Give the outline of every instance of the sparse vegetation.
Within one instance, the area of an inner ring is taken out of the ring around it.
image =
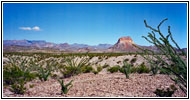
[[[122,61],[117,61],[117,64],[120,64],[121,62]]]
[[[49,76],[51,75],[51,70],[46,69],[41,67],[39,67],[39,69],[38,76],[41,81],[47,81]]]
[[[126,62],[130,60],[127,58],[123,61]]]
[[[125,74],[126,78],[129,78],[129,74],[131,73],[131,69],[132,65],[125,62],[122,62],[125,64],[122,66],[123,67],[119,69],[120,72]]]
[[[23,85],[25,84],[24,80],[18,80],[20,81],[16,81],[18,82],[11,85],[11,89],[10,90],[15,93],[18,94],[24,94],[26,90],[26,87]]]
[[[73,85],[72,84],[73,80],[72,80],[68,83],[66,85],[64,84],[64,80],[58,80],[59,84],[60,82],[61,88],[61,94],[67,94],[69,90],[70,90]]]
[[[136,62],[137,58],[132,58],[134,59],[131,59],[130,63],[133,64]]]
[[[100,73],[96,70],[91,71],[95,74],[96,74]]]
[[[81,68],[81,71],[84,73],[88,73],[93,71],[93,70],[92,66],[85,66]]]
[[[150,70],[147,66],[146,67],[144,63],[140,64],[136,69],[136,72],[140,74],[143,73],[149,73],[150,71]]]
[[[90,66],[89,59],[87,58],[83,58],[79,61],[78,59],[74,59],[73,55],[72,57],[69,57],[65,58],[65,64],[60,67],[60,71],[62,72],[63,76],[63,77],[67,78],[65,77],[70,77],[74,75],[78,75],[79,74],[83,72],[81,71],[87,72],[92,69],[88,66]]]
[[[137,47],[138,48],[144,53],[140,54],[151,64],[151,69],[154,75],[155,74],[156,74],[158,70],[158,69],[162,69],[166,70],[163,72],[166,73],[171,77],[171,79],[177,83],[185,94],[187,93],[187,67],[186,62],[180,57],[183,56],[187,57],[187,54],[181,49],[173,38],[173,37],[170,30],[170,26],[168,26],[168,35],[166,36],[164,36],[160,30],[160,26],[167,20],[167,18],[160,22],[160,23],[157,27],[157,29],[156,29],[152,27],[147,24],[146,19],[144,22],[146,27],[152,30],[150,34],[149,32],[147,37],[143,36],[147,41],[153,44],[158,48],[161,53],[160,55],[156,55],[156,52],[155,52],[151,50],[141,48]],[[170,42],[171,42],[177,47],[175,48],[173,47]],[[158,33],[159,34],[159,38],[157,38],[156,34],[154,33]],[[179,50],[178,52],[176,49],[176,48]],[[167,60],[167,61],[165,60],[166,58]]]
[[[107,71],[112,72],[110,73],[118,72],[120,68],[120,66],[118,65],[116,66],[114,66],[107,69]]]
[[[110,66],[107,64],[105,64],[101,67],[106,68]]]
[[[97,69],[98,72],[102,71],[103,67],[102,66],[98,66]]]
[[[29,70],[23,70],[16,65],[15,63],[11,62],[11,64],[9,64],[3,67],[3,84],[6,85],[10,85],[11,88],[9,89],[13,92],[17,94],[24,94],[26,89],[27,88],[23,85],[27,83],[26,82],[33,80],[36,76],[34,73],[29,72]]]
[[[115,66],[111,67],[110,66],[111,64],[108,62],[104,62],[105,61],[99,59],[99,64],[96,64],[97,60],[92,59],[93,57],[91,56],[92,61],[90,61],[90,57],[86,56],[61,56],[63,57],[56,56],[58,57],[50,56],[46,56],[44,53],[42,56],[36,54],[32,56],[11,55],[6,54],[8,55],[5,56],[10,59],[12,63],[5,63],[7,64],[3,66],[3,74],[6,73],[6,70],[9,71],[13,70],[13,65],[15,65],[19,68],[18,72],[20,73],[19,70],[22,72],[26,73],[23,79],[24,81],[21,80],[19,81],[14,80],[13,77],[10,77],[4,78],[7,75],[3,76],[3,84],[7,84],[3,86],[7,86],[10,90],[16,94],[24,94],[27,89],[25,86],[26,83],[37,77],[39,77],[36,79],[40,79],[42,83],[47,80],[52,80],[61,79],[64,80],[64,78],[68,78],[79,74],[92,72],[95,74],[97,74],[103,70],[101,69],[107,68],[107,71],[113,74],[114,72],[118,72],[119,71],[126,75],[125,76],[126,78],[130,78],[130,73],[139,73],[136,75],[140,75],[142,73],[149,73],[151,71],[151,67],[148,68],[144,63],[138,65],[139,61],[135,66],[131,63],[132,59],[131,58],[127,58],[123,60],[123,66],[120,68],[121,62],[122,60],[118,60],[119,57],[112,60],[113,64],[119,64]],[[169,71],[163,69],[159,69],[159,73],[163,74],[167,74],[168,72]],[[29,85],[29,88],[32,88],[30,89],[37,88],[32,85]],[[68,94],[66,92],[64,93],[61,89],[61,94]],[[68,86],[68,92],[71,86],[72,85]],[[101,67],[102,62],[105,64]],[[27,72],[31,73],[29,74],[31,75],[27,75]],[[97,66],[93,69],[92,66]],[[18,71],[13,71],[14,74]],[[101,56],[103,57],[101,58],[105,57],[107,56]],[[61,80],[60,81],[59,83],[61,84]],[[136,61],[132,62],[135,63]],[[172,65],[170,66],[175,66],[173,65]],[[97,75],[95,76],[100,76],[98,75]],[[51,77],[51,78],[48,77],[52,76]],[[31,78],[28,77],[33,77]]]
[[[167,90],[161,89],[157,89],[153,92],[159,97],[172,97],[173,93],[178,89],[173,85],[170,85],[170,88],[165,89]]]

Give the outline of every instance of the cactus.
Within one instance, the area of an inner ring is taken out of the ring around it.
[[[129,64],[125,62],[124,63],[123,70],[124,72],[123,73],[125,74],[126,78],[129,78],[129,74],[131,73],[131,64]]]
[[[143,56],[151,65],[151,69],[154,75],[155,74],[156,74],[159,68],[160,69],[164,69],[167,74],[169,75],[172,80],[176,82],[185,94],[187,93],[187,67],[186,62],[179,56],[185,56],[187,59],[187,56],[185,52],[180,48],[173,38],[170,30],[170,26],[168,26],[168,35],[166,36],[163,35],[160,30],[160,26],[161,26],[163,22],[167,20],[167,18],[166,17],[157,27],[157,29],[153,28],[147,24],[146,20],[144,20],[145,26],[153,31],[150,34],[149,32],[147,37],[143,36],[142,37],[146,39],[149,42],[153,44],[160,50],[160,54],[156,54],[154,51],[142,48],[135,46],[138,48],[142,51],[141,56]],[[178,53],[176,49],[170,44],[169,39],[173,42],[179,51]],[[157,38],[155,33],[158,33],[160,37],[159,38],[159,39]],[[164,56],[169,61],[170,62],[166,62],[166,60],[164,60]]]
[[[47,81],[48,77],[49,77],[50,74],[51,76],[51,71],[49,70],[45,70],[44,68],[40,67],[39,67],[39,72],[38,76],[41,81]]]
[[[73,80],[71,80],[69,83],[66,84],[66,85],[64,85],[64,80],[58,80],[59,83],[60,83],[61,86],[61,94],[65,93],[64,94],[67,94],[71,87],[74,85],[72,85]],[[70,86],[70,87],[69,86]],[[68,88],[69,87],[69,88]]]

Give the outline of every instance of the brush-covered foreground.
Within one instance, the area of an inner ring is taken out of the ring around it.
[[[138,54],[107,53],[80,54],[53,54],[37,53],[33,54],[21,53],[4,53],[3,74],[3,96],[6,97],[66,97],[129,97],[151,97],[166,96],[170,95],[174,97],[186,97],[186,94],[183,93],[175,82],[172,81],[169,76],[164,74],[165,73],[159,70],[157,75],[153,75],[148,63]],[[171,85],[172,86],[178,88],[175,90],[170,89]],[[71,84],[67,89],[67,84],[73,80]],[[67,92],[64,92],[63,86],[66,86]],[[61,84],[58,80],[64,80],[64,83]],[[125,73],[126,68],[131,71],[126,71],[127,73]],[[167,93],[167,89],[172,90]],[[126,79],[126,74],[128,77]],[[157,90],[160,89],[160,91]]]

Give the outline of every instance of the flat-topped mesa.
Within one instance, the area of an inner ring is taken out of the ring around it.
[[[126,36],[128,37],[123,37],[119,38],[116,44],[112,47],[110,48],[114,51],[118,51],[131,52],[136,52],[137,50],[138,49],[134,47],[133,44],[135,44],[131,38],[130,36]]]
[[[130,36],[126,36],[128,37],[123,37],[119,38],[118,42],[116,43],[129,43],[134,44],[134,43]]]

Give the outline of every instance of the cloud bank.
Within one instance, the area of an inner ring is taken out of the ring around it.
[[[19,29],[23,30],[32,31],[30,30],[39,31],[41,30],[40,27],[36,26],[32,27],[19,27]]]

